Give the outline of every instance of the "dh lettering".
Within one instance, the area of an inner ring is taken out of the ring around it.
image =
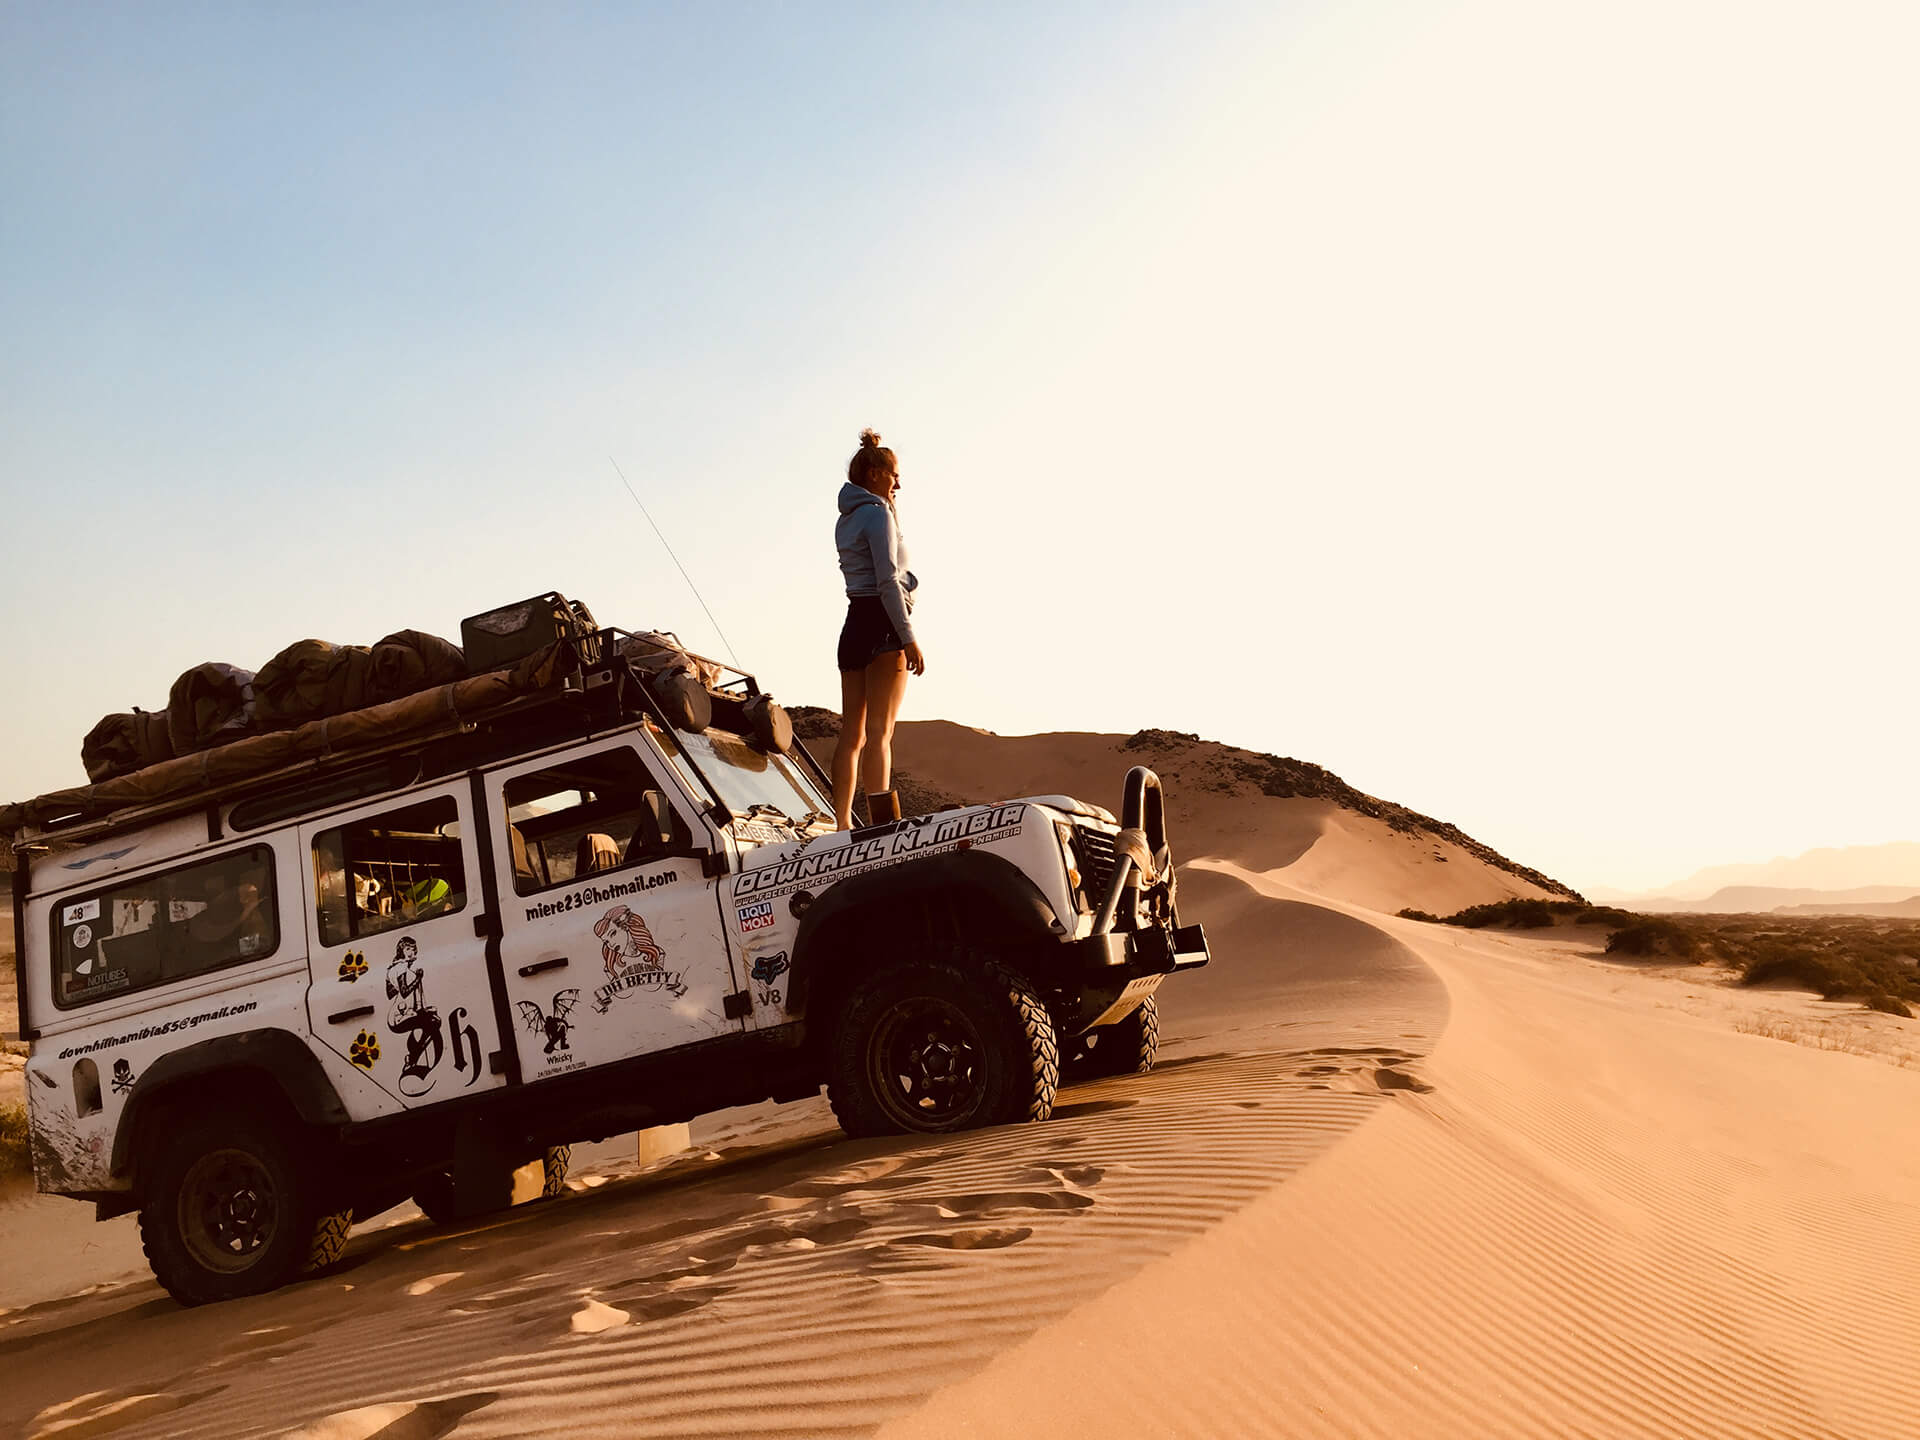
[[[468,1011],[463,1007],[456,1007],[449,1014],[448,1023],[454,1063],[457,1072],[468,1073],[466,1083],[470,1087],[478,1078],[481,1066],[480,1047],[476,1029],[468,1023]]]

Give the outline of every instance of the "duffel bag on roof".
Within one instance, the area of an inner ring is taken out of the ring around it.
[[[143,712],[136,707],[132,712],[106,715],[83,739],[82,762],[90,781],[97,783],[173,758],[166,712]]]
[[[254,673],[236,666],[209,661],[185,671],[175,682],[170,692],[167,714],[170,743],[174,756],[182,756],[247,736],[253,729],[253,691]]]

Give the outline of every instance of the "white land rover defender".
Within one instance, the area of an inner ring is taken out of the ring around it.
[[[1126,775],[1122,816],[1063,796],[1028,797],[832,833],[824,774],[750,676],[718,667],[608,628],[552,632],[550,611],[532,602],[468,621],[467,635],[495,639],[482,674],[392,703],[239,742],[0,810],[15,855],[16,948],[37,1188],[96,1203],[101,1219],[138,1209],[146,1254],[164,1287],[189,1305],[264,1291],[339,1257],[350,1224],[412,1196],[438,1221],[509,1204],[513,1170],[546,1155],[549,1194],[560,1188],[567,1145],[750,1102],[827,1094],[847,1133],[933,1132],[1048,1118],[1062,1078],[1147,1070],[1157,1051],[1156,989],[1167,975],[1208,962],[1200,926],[1179,926],[1159,781],[1143,767]]]

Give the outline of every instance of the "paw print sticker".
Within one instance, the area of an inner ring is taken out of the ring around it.
[[[356,981],[367,972],[368,967],[363,952],[348,951],[338,966],[338,979],[350,983]]]
[[[362,1028],[350,1046],[349,1057],[351,1064],[370,1071],[379,1058],[380,1050],[377,1036]]]

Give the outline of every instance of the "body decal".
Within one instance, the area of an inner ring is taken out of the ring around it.
[[[775,982],[789,969],[789,955],[783,950],[772,954],[757,956],[751,961],[750,976],[756,987],[756,999],[760,1004],[777,1008],[782,1004],[782,992]]]
[[[600,939],[607,982],[595,990],[594,1010],[603,1015],[615,999],[636,989],[659,989],[675,999],[687,993],[682,974],[665,968],[666,951],[656,942],[643,918],[624,905],[615,905],[594,925],[594,934]]]
[[[438,1011],[426,1002],[426,973],[419,961],[418,943],[412,936],[400,938],[386,974],[386,996],[392,1001],[387,1028],[405,1039],[406,1049],[398,1084],[402,1095],[413,1099],[424,1095],[433,1087],[435,1070],[445,1056],[450,1027],[455,1070],[466,1074],[469,1087],[479,1078],[480,1050],[478,1033],[467,1021],[468,1013],[464,1007],[455,1007],[444,1026]]]
[[[551,1057],[549,1063],[568,1058],[570,1032],[573,1024],[569,1017],[580,996],[579,988],[566,988],[553,995],[550,1009],[543,1011],[537,1002],[525,1000],[517,1002],[524,1027],[531,1033],[544,1036],[546,1042],[542,1056]]]
[[[748,871],[736,880],[732,893],[735,902],[785,895],[802,887],[806,882],[874,868],[939,851],[993,842],[1017,834],[1024,824],[1025,804],[1013,803],[966,813],[920,817],[899,822],[890,833],[847,842],[834,848],[816,849],[781,862]],[[744,905],[739,916],[745,921]]]
[[[525,920],[532,921],[644,893],[678,881],[680,877],[677,868],[638,876],[630,881],[595,884],[525,907]]]

